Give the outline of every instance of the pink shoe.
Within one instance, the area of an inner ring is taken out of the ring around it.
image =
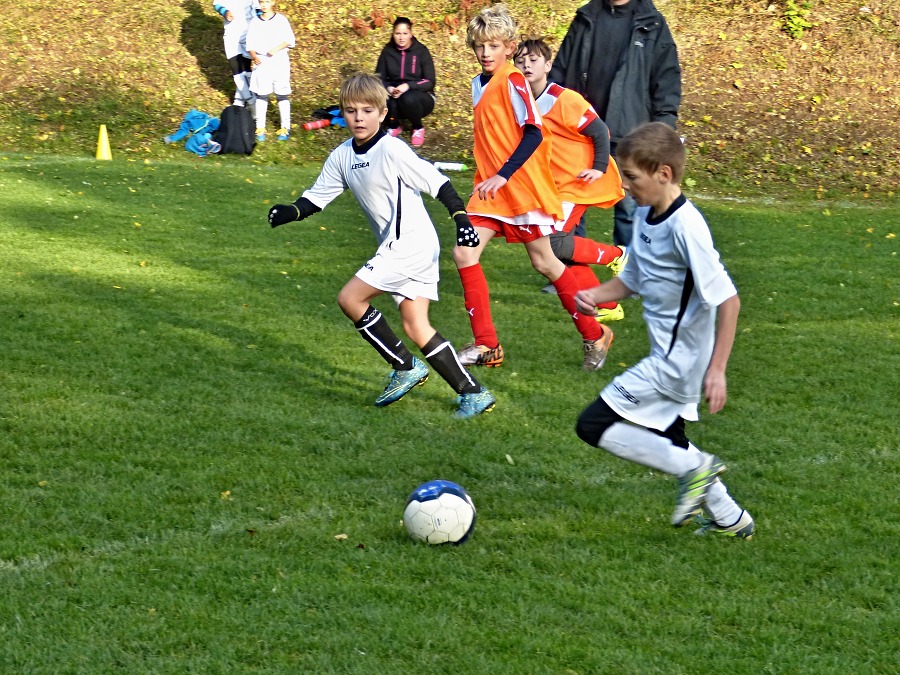
[[[411,142],[412,146],[417,147],[423,145],[425,138],[425,132],[424,128],[414,129],[411,136]]]
[[[400,127],[394,127],[396,128],[391,128],[387,130],[388,135],[393,136],[391,137],[396,137],[400,136],[402,132],[402,128]]]

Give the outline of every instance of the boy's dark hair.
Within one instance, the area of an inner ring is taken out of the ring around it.
[[[414,23],[408,18],[403,16],[397,16],[393,22],[392,27],[395,28],[399,25],[404,24],[408,25],[411,30]]]
[[[516,59],[525,54],[533,54],[541,56],[547,61],[552,61],[553,55],[552,51],[543,38],[530,38],[519,43],[514,57]]]
[[[646,173],[654,173],[663,165],[671,167],[673,183],[679,183],[683,175],[686,161],[684,145],[675,130],[661,122],[651,122],[640,125],[630,132],[616,146],[616,158],[620,161],[627,159]]]
[[[362,103],[371,105],[381,111],[387,108],[387,91],[379,77],[365,73],[357,73],[344,80],[340,88],[339,103],[342,110],[349,103]]]

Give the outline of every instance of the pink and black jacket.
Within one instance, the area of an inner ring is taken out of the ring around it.
[[[435,78],[434,63],[430,51],[413,36],[410,46],[404,50],[400,50],[392,40],[384,47],[377,62],[375,72],[382,80],[385,86],[397,86],[403,83],[407,83],[411,91],[416,90],[424,91],[434,96]]]

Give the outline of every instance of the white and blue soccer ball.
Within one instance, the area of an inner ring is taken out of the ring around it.
[[[475,505],[469,494],[458,484],[445,480],[432,480],[417,487],[410,495],[406,503],[403,516],[403,522],[409,534],[414,540],[432,544],[461,544],[467,540],[474,528],[476,517]]]

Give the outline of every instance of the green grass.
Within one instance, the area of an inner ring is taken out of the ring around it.
[[[316,168],[260,166],[242,158],[156,163],[0,155],[0,509],[0,671],[33,673],[190,672],[394,673],[897,673],[900,623],[896,561],[900,555],[897,498],[898,287],[895,233],[900,203],[748,204],[698,199],[744,302],[724,412],[688,429],[693,441],[728,460],[728,488],[756,517],[760,533],[751,543],[708,540],[669,527],[675,481],[583,445],[572,432],[576,417],[611,377],[644,355],[646,339],[637,301],[628,302],[606,370],[584,375],[577,334],[518,246],[492,245],[484,257],[508,363],[477,375],[499,398],[496,413],[466,423],[451,419],[455,397],[437,376],[389,409],[373,408],[386,368],[335,306],[337,291],[374,249],[371,233],[349,194],[310,220],[271,230],[263,219],[270,204],[294,199],[315,178]],[[399,522],[405,498],[419,482],[440,476],[469,489],[480,511],[476,532],[462,548],[431,548],[411,543]],[[438,203],[429,201],[444,242],[442,300],[432,308],[433,324],[459,347],[469,336],[460,285],[449,256],[453,226]],[[611,217],[591,213],[590,233],[608,239]],[[392,302],[375,303],[400,328]],[[453,178],[462,193],[472,174]]]

